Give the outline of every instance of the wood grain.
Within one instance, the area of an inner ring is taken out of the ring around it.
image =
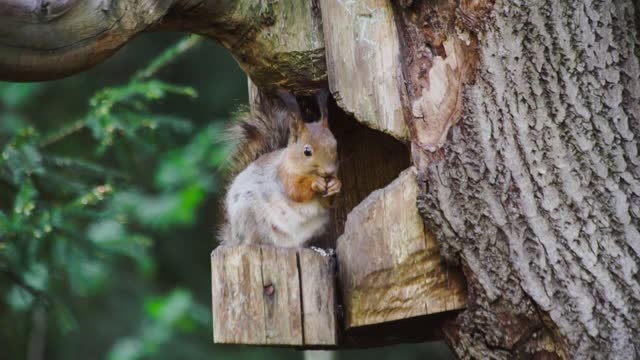
[[[341,108],[369,127],[379,130],[403,141],[408,140],[408,133],[404,119],[400,88],[402,78],[400,52],[400,43],[391,5],[388,0],[345,1],[339,0],[320,0],[321,8],[328,75],[331,92]]]
[[[335,289],[335,259],[330,256],[319,256],[316,251],[309,249],[300,249],[298,253],[302,294],[302,306],[304,317],[304,343],[318,345],[333,345],[338,343],[337,332],[336,306],[334,293]]]
[[[259,247],[246,246],[241,248],[221,247],[212,253],[212,282],[214,325],[214,340],[218,343],[249,343],[258,339],[266,339],[264,321],[265,317],[262,295],[263,289],[262,282],[261,255]],[[237,324],[242,324],[242,326],[233,326]]]
[[[265,334],[265,344],[303,344],[302,316],[300,303],[301,295],[297,261],[297,255],[283,248],[267,247],[260,248],[262,258],[256,261],[261,260],[263,295]]]
[[[212,302],[215,343],[232,344],[294,346],[332,346],[337,344],[334,259],[330,256],[321,254],[311,249],[290,249],[251,245],[219,246],[212,254]]]
[[[396,180],[383,189],[375,191],[349,214],[344,233],[337,241],[337,256],[339,264],[339,276],[345,314],[345,328],[381,323],[465,308],[466,293],[464,281],[460,271],[446,265],[440,255],[437,244],[431,235],[426,232],[416,206],[417,187],[416,170],[412,167],[403,172]]]

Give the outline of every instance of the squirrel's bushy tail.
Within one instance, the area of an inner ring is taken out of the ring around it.
[[[261,156],[287,146],[289,134],[289,125],[287,112],[276,105],[270,115],[255,110],[251,111],[247,108],[237,111],[232,122],[225,131],[224,141],[232,147],[224,167],[228,184],[245,168]],[[220,243],[233,244],[230,224],[227,219],[220,224],[217,233],[217,237]],[[222,214],[226,217],[225,209],[221,209]]]
[[[287,146],[289,134],[289,128],[287,112],[283,109],[275,108],[270,116],[255,110],[253,111],[245,110],[236,113],[235,119],[231,125],[227,128],[225,135],[225,141],[230,144],[232,147],[226,166],[229,176],[233,177],[243,170],[251,163],[261,156]]]

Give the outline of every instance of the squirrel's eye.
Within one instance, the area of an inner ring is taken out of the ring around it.
[[[310,146],[308,145],[307,144],[304,148],[304,155],[308,157],[312,156],[312,150]]]

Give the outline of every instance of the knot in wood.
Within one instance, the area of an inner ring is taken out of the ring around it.
[[[275,292],[275,287],[273,284],[269,284],[269,285],[264,286],[264,294],[267,296],[273,296],[273,295]]]

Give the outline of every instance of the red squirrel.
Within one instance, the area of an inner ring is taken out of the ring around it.
[[[341,183],[337,176],[337,141],[329,129],[326,90],[322,90],[316,96],[321,120],[305,124],[296,97],[283,91],[278,92],[288,111],[276,111],[275,118],[267,118],[262,114],[254,114],[234,126],[234,136],[239,142],[233,155],[235,166],[242,166],[242,162],[253,161],[236,175],[228,189],[224,202],[227,219],[220,236],[224,245],[247,244],[261,244],[282,247],[302,247],[325,230],[329,217],[328,209],[329,203],[328,198],[340,192]],[[278,149],[267,149],[281,145],[274,139],[274,132],[286,133],[287,127],[289,132],[286,147]],[[274,151],[261,154],[266,149]]]

